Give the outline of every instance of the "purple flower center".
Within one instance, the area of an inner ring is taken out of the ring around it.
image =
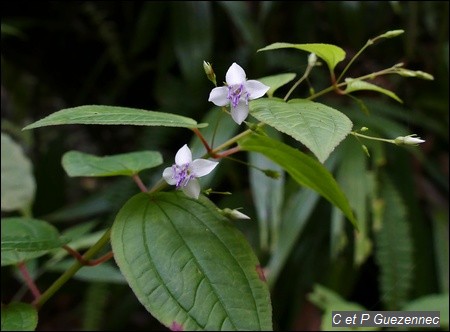
[[[235,108],[237,107],[241,98],[242,95],[245,99],[246,104],[248,104],[249,96],[248,92],[244,88],[243,84],[238,84],[240,85],[236,85],[228,86],[228,94],[227,98],[231,101],[232,107]]]
[[[178,189],[181,187],[185,187],[191,179],[195,178],[195,175],[191,173],[191,171],[189,167],[190,165],[191,164],[187,163],[180,166],[175,164],[172,166],[173,172],[173,177],[176,181],[176,188]]]

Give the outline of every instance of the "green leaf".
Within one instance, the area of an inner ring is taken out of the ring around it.
[[[441,328],[449,328],[449,293],[444,294],[434,294],[421,297],[407,303],[402,309],[404,311],[439,311],[441,316],[440,315],[440,320]]]
[[[167,327],[184,331],[201,330],[272,330],[270,295],[257,258],[243,235],[223,216],[217,211],[217,207],[202,195],[197,201],[188,197],[181,193],[170,192],[151,195],[140,193],[131,198],[119,212],[112,227],[111,242],[116,262],[139,300],[151,314]]]
[[[345,91],[345,93],[351,93],[357,91],[367,90],[370,91],[374,91],[382,93],[386,95],[400,103],[404,102],[393,92],[389,90],[385,89],[373,84],[361,80],[349,78],[346,78],[345,81],[347,84]]]
[[[332,311],[366,311],[367,309],[355,302],[351,302],[346,300],[338,294],[322,285],[316,284],[312,293],[307,296],[309,300],[323,311],[320,331],[325,331],[348,331],[349,327],[343,327],[341,328],[332,326]],[[375,327],[352,327],[351,330],[358,330],[362,331],[373,330],[378,330],[381,328]]]
[[[354,261],[357,266],[361,266],[372,253],[372,242],[370,236],[370,228],[369,221],[367,217],[368,211],[367,203],[373,186],[367,170],[367,157],[363,152],[359,143],[352,140],[345,140],[341,146],[339,146],[339,151],[342,159],[336,174],[336,178],[341,188],[345,194],[357,217],[359,224],[359,231],[354,240]],[[344,226],[339,231],[331,237],[331,251],[333,257],[338,257],[339,253],[341,238],[346,232]],[[334,222],[340,223],[344,221],[341,213]]]
[[[26,209],[30,206],[34,199],[36,187],[35,181],[33,176],[32,165],[24,153],[21,146],[13,141],[8,135],[1,133],[1,211],[7,211],[22,210]]]
[[[23,128],[24,130],[47,126],[57,125],[78,124],[103,125],[123,125],[152,126],[180,127],[189,128],[198,128],[206,126],[206,124],[198,124],[195,120],[182,116],[174,114],[122,107],[101,105],[86,105],[77,107],[64,109],[54,113]]]
[[[38,321],[38,314],[36,308],[29,304],[17,302],[14,302],[7,305],[2,304],[1,309],[1,331],[33,331],[36,329]]]
[[[66,243],[67,241],[59,235],[58,231],[55,227],[44,221],[30,218],[10,217],[1,220],[1,249],[2,253],[1,262],[1,266],[15,264],[27,260],[42,256],[52,249],[60,247]]]
[[[340,62],[345,59],[346,54],[344,50],[339,47],[334,45],[321,43],[299,44],[293,44],[289,43],[277,42],[258,50],[258,51],[265,51],[278,49],[289,48],[294,48],[315,54],[324,61],[326,62],[331,72],[333,72],[336,65]]]
[[[263,98],[250,102],[250,113],[257,119],[271,126],[284,133],[288,134],[308,147],[322,163],[326,160],[335,147],[348,135],[352,128],[352,123],[348,117],[342,113],[332,108],[322,104],[302,99],[294,99],[286,103],[280,99],[271,99]]]
[[[284,194],[285,174],[281,167],[261,154],[250,152],[248,158],[251,165],[256,166],[249,169],[250,175],[249,179],[250,183],[253,200],[258,219],[260,242],[260,246],[262,250],[273,252],[272,251],[276,246],[279,239],[279,230],[281,219]],[[276,179],[269,177],[260,170],[269,170],[277,172],[281,176]],[[274,138],[278,138],[282,135],[274,130]]]
[[[295,181],[299,184],[314,190],[340,209],[353,224],[357,227],[356,220],[345,196],[330,172],[321,164],[304,153],[285,144],[267,137],[256,135],[251,135],[240,140],[239,144],[242,150],[253,151],[261,153],[281,166],[284,170],[288,172]]]
[[[273,95],[277,89],[292,81],[295,78],[296,74],[294,73],[283,73],[285,74],[280,74],[276,75],[268,76],[261,78],[257,79],[257,80],[266,85],[270,87],[270,88],[267,92],[268,97],[273,97]]]
[[[357,222],[354,216],[347,199],[330,172],[321,164],[314,159],[298,150],[291,147],[283,143],[265,136],[252,135],[242,139],[238,142],[241,149],[247,151],[252,151],[261,153],[282,167],[299,184],[314,190],[341,210],[344,214],[353,224],[357,228]]]
[[[315,192],[305,188],[301,188],[287,203],[284,209],[284,213],[282,216],[281,225],[282,225],[279,236],[282,240],[277,242],[275,249],[270,256],[269,260],[265,267],[270,272],[268,275],[268,283],[270,287],[274,286],[288,259],[291,254],[309,219],[319,200],[320,196]]]
[[[384,204],[384,210],[382,216],[382,223],[378,227],[375,234],[376,245],[375,258],[380,269],[379,280],[382,299],[387,310],[399,310],[406,302],[412,285],[414,264],[413,249],[410,227],[406,213],[406,207],[398,191],[389,180],[385,177],[386,181],[382,183],[381,197]]]
[[[67,174],[72,177],[78,177],[82,176],[87,177],[93,177],[116,176],[121,175],[128,176],[132,176],[145,169],[152,168],[160,165],[163,161],[160,153],[151,151],[133,152],[109,156],[100,157],[77,151],[70,151],[65,153],[62,159],[62,165]]]

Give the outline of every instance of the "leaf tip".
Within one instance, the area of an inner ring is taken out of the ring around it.
[[[170,327],[170,330],[173,331],[184,331],[183,328],[184,327],[180,324],[174,321]]]
[[[259,278],[259,279],[265,282],[267,281],[266,277],[265,276],[264,267],[263,269],[260,265],[256,265],[256,270],[258,274]]]

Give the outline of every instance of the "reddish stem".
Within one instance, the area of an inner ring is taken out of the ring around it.
[[[204,137],[201,133],[197,128],[192,128],[193,131],[198,137],[201,141],[203,145],[204,145],[209,155],[210,154],[213,158],[215,154],[212,151],[212,149]]]
[[[197,128],[191,128],[194,132],[199,138],[205,147],[207,151],[207,152],[212,158],[217,159],[223,158],[240,151],[240,147],[235,147],[225,151],[221,153],[216,153],[210,146],[207,142],[204,137]]]
[[[18,262],[17,266],[25,281],[25,282],[32,293],[35,299],[36,300],[40,298],[41,294],[34,281],[30,275],[26,266],[24,262]]]
[[[237,147],[231,148],[221,153],[214,153],[214,156],[213,156],[215,159],[222,158],[229,156],[240,151],[240,147],[239,146],[235,146]]]
[[[142,192],[147,192],[148,190],[144,184],[143,183],[138,174],[134,174],[132,177],[135,182],[139,188]]]
[[[93,266],[98,265],[108,260],[113,257],[113,252],[111,251],[97,259],[93,260],[87,260],[77,251],[73,249],[66,245],[64,245],[63,248],[64,249],[78,261],[83,265],[89,266]]]

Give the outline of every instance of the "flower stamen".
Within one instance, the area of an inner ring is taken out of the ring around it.
[[[242,95],[244,94],[246,101],[247,105],[248,103],[249,94],[245,91],[243,84],[238,84],[240,85],[236,85],[228,86],[228,94],[227,98],[230,100],[233,108],[236,108],[238,105]]]

